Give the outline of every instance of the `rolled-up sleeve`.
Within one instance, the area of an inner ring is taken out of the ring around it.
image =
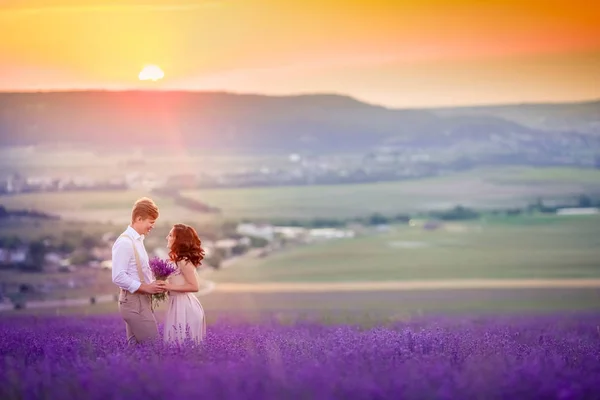
[[[128,266],[131,259],[134,256],[132,244],[124,240],[118,240],[114,245],[112,249],[112,281],[121,288],[133,293],[137,291],[141,285],[141,282],[131,277],[127,272]]]

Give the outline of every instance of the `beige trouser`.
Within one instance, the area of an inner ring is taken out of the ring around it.
[[[146,294],[132,293],[121,289],[119,297],[119,310],[126,325],[126,332],[128,344],[134,344],[149,340],[155,339],[158,335],[157,323],[151,305],[151,296]]]

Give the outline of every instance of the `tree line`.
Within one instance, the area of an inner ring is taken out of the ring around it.
[[[535,213],[554,214],[560,209],[573,207],[580,208],[600,207],[600,197],[583,194],[573,199],[569,199],[559,202],[545,201],[539,198],[522,207],[515,207],[483,211],[461,205],[445,210],[440,210],[410,214],[404,213],[392,215],[385,215],[381,213],[374,213],[368,216],[351,218],[316,218],[304,220],[293,219],[289,220],[283,219],[271,220],[270,223],[277,225],[317,229],[322,228],[340,228],[355,224],[359,224],[367,226],[374,226],[390,224],[407,223],[412,219],[429,219],[443,221],[460,221],[477,220],[485,215],[506,216],[531,215]],[[250,220],[244,220],[243,222],[257,222]]]

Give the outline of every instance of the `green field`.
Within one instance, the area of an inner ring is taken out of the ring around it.
[[[600,305],[600,289],[488,289],[382,290],[338,292],[326,291],[306,293],[283,290],[275,293],[219,292],[219,285],[230,283],[255,284],[285,282],[327,283],[368,281],[470,279],[478,278],[497,279],[515,278],[532,279],[600,278],[600,216],[582,217],[533,216],[529,217],[497,218],[464,224],[453,224],[437,231],[425,231],[418,227],[397,226],[389,233],[284,250],[265,258],[242,259],[225,269],[212,272],[202,277],[218,282],[216,291],[200,298],[211,321],[229,315],[244,318],[254,318],[271,312],[285,319],[301,315],[313,315],[324,319],[375,320],[404,318],[425,313],[475,313],[568,311],[598,309]],[[114,303],[80,307],[17,311],[31,313],[114,313],[117,309]],[[99,271],[95,288],[77,294],[82,296],[98,294],[94,290],[112,290],[109,274]],[[40,275],[35,280],[50,278]],[[63,275],[52,279],[69,277]]]
[[[576,196],[582,193],[600,193],[600,171],[568,168],[539,169],[533,168],[501,168],[497,169],[485,169],[440,177],[406,181],[353,185],[308,186],[236,189],[203,190],[185,191],[185,195],[220,207],[229,218],[261,218],[302,219],[316,217],[355,217],[377,212],[388,215],[399,213],[426,211],[451,208],[458,204],[479,208],[524,206],[539,197],[556,199]]]
[[[158,204],[161,214],[160,223],[173,223],[180,222],[210,224],[210,225],[219,224],[223,220],[222,216],[195,213],[183,207],[176,205],[171,197],[160,196],[147,191],[137,191],[81,191],[38,193],[30,193],[0,197],[0,204],[9,209],[32,209],[60,216],[65,220],[72,221],[110,223],[122,225],[128,223],[130,219],[132,206],[137,199],[146,196],[153,198]]]
[[[534,184],[560,182],[571,182],[585,185],[587,184],[596,186],[600,184],[600,170],[594,169],[587,169],[552,167],[542,168],[513,167],[510,167],[500,170],[496,173],[490,171],[489,178],[490,182],[509,183],[530,183]]]
[[[161,210],[161,220],[171,222],[184,221],[196,224],[214,224],[223,220],[252,219],[288,220],[293,219],[311,219],[316,217],[343,218],[364,216],[377,212],[387,215],[451,208],[459,204],[483,209],[506,207],[524,206],[540,197],[547,199],[573,198],[583,193],[600,193],[600,171],[568,168],[510,168],[484,169],[440,177],[407,181],[352,185],[308,186],[231,189],[184,190],[183,194],[222,209],[224,213],[220,216],[201,214],[174,204],[173,199],[142,191],[67,192],[36,194],[24,194],[0,197],[0,204],[12,209],[31,208],[59,214],[68,219],[79,219],[93,221],[127,222],[133,201],[142,196],[152,196],[157,202]]]
[[[223,209],[225,213],[219,217],[195,213],[173,203],[172,199],[141,191],[27,194],[0,197],[0,204],[10,209],[30,208],[62,215],[65,221],[3,221],[0,225],[0,234],[34,238],[71,230],[100,235],[108,231],[119,232],[128,221],[132,204],[138,197],[150,195],[158,202],[161,212],[159,226],[148,239],[148,246],[162,245],[170,223],[182,221],[205,227],[240,218],[285,220],[321,217],[341,218],[364,216],[377,212],[388,215],[426,210],[451,208],[457,204],[484,209],[503,207],[524,206],[540,197],[550,200],[600,192],[600,171],[571,169],[502,168],[475,171],[435,178],[400,182],[352,185],[203,190],[188,191],[183,193]],[[218,283],[305,282],[311,283],[410,280],[541,278],[600,278],[600,217],[568,217],[546,216],[496,218],[486,217],[481,221],[446,225],[446,229],[427,231],[417,227],[396,226],[388,233],[283,250],[263,258],[243,259],[228,268],[210,274],[210,279]],[[600,293],[597,289],[472,290],[386,291],[326,293],[213,293],[201,298],[210,318],[231,312],[253,315],[271,311],[287,313],[306,310],[337,315],[351,313],[382,313],[389,317],[420,312],[558,310],[599,308]],[[115,304],[99,304],[83,308],[44,310],[39,312],[115,312]],[[105,275],[97,289],[109,281]],[[88,222],[76,223],[70,219],[80,219]]]
[[[119,178],[132,171],[140,170],[158,177],[163,177],[177,173],[185,174],[199,172],[234,171],[243,168],[278,167],[290,163],[286,156],[233,154],[223,154],[195,149],[182,148],[176,151],[165,152],[161,149],[153,151],[147,149],[142,152],[138,152],[133,149],[124,149],[120,152],[112,148],[109,153],[96,149],[92,149],[46,146],[29,147],[6,147],[0,148],[0,176],[10,173],[17,173],[29,176],[43,176],[47,175],[68,177],[77,176],[83,176],[99,179]]]
[[[213,274],[210,278],[220,282],[316,282],[413,280],[476,279],[527,279],[600,278],[600,217],[556,217],[520,217],[481,221],[465,224],[450,224],[437,231],[427,231],[419,227],[397,226],[390,233],[337,241],[276,252],[267,257],[244,260],[238,264]]]
[[[209,324],[221,318],[247,319],[251,320],[267,316],[286,321],[308,318],[314,318],[326,321],[373,323],[379,324],[384,320],[401,320],[428,314],[454,314],[551,313],[559,311],[570,311],[596,310],[600,309],[600,291],[593,289],[538,289],[536,290],[468,290],[458,291],[450,290],[399,292],[384,291],[347,293],[322,293],[226,294],[214,293],[200,297]],[[12,314],[52,314],[56,315],[71,314],[81,315],[102,314],[117,314],[118,310],[116,302],[84,306],[5,311]],[[161,322],[164,318],[165,307],[161,306],[156,312],[157,320]]]
[[[108,232],[118,233],[123,230],[125,226],[94,222],[96,223],[61,220],[42,220],[27,218],[20,218],[12,220],[3,220],[0,224],[0,237],[16,236],[24,240],[34,240],[44,238],[50,236],[61,236],[67,232],[79,232],[84,235],[101,236]]]

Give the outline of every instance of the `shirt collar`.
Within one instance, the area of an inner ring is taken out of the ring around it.
[[[128,226],[125,232],[135,240],[138,240],[143,241],[145,236],[144,235],[140,235],[137,231],[130,226]]]

